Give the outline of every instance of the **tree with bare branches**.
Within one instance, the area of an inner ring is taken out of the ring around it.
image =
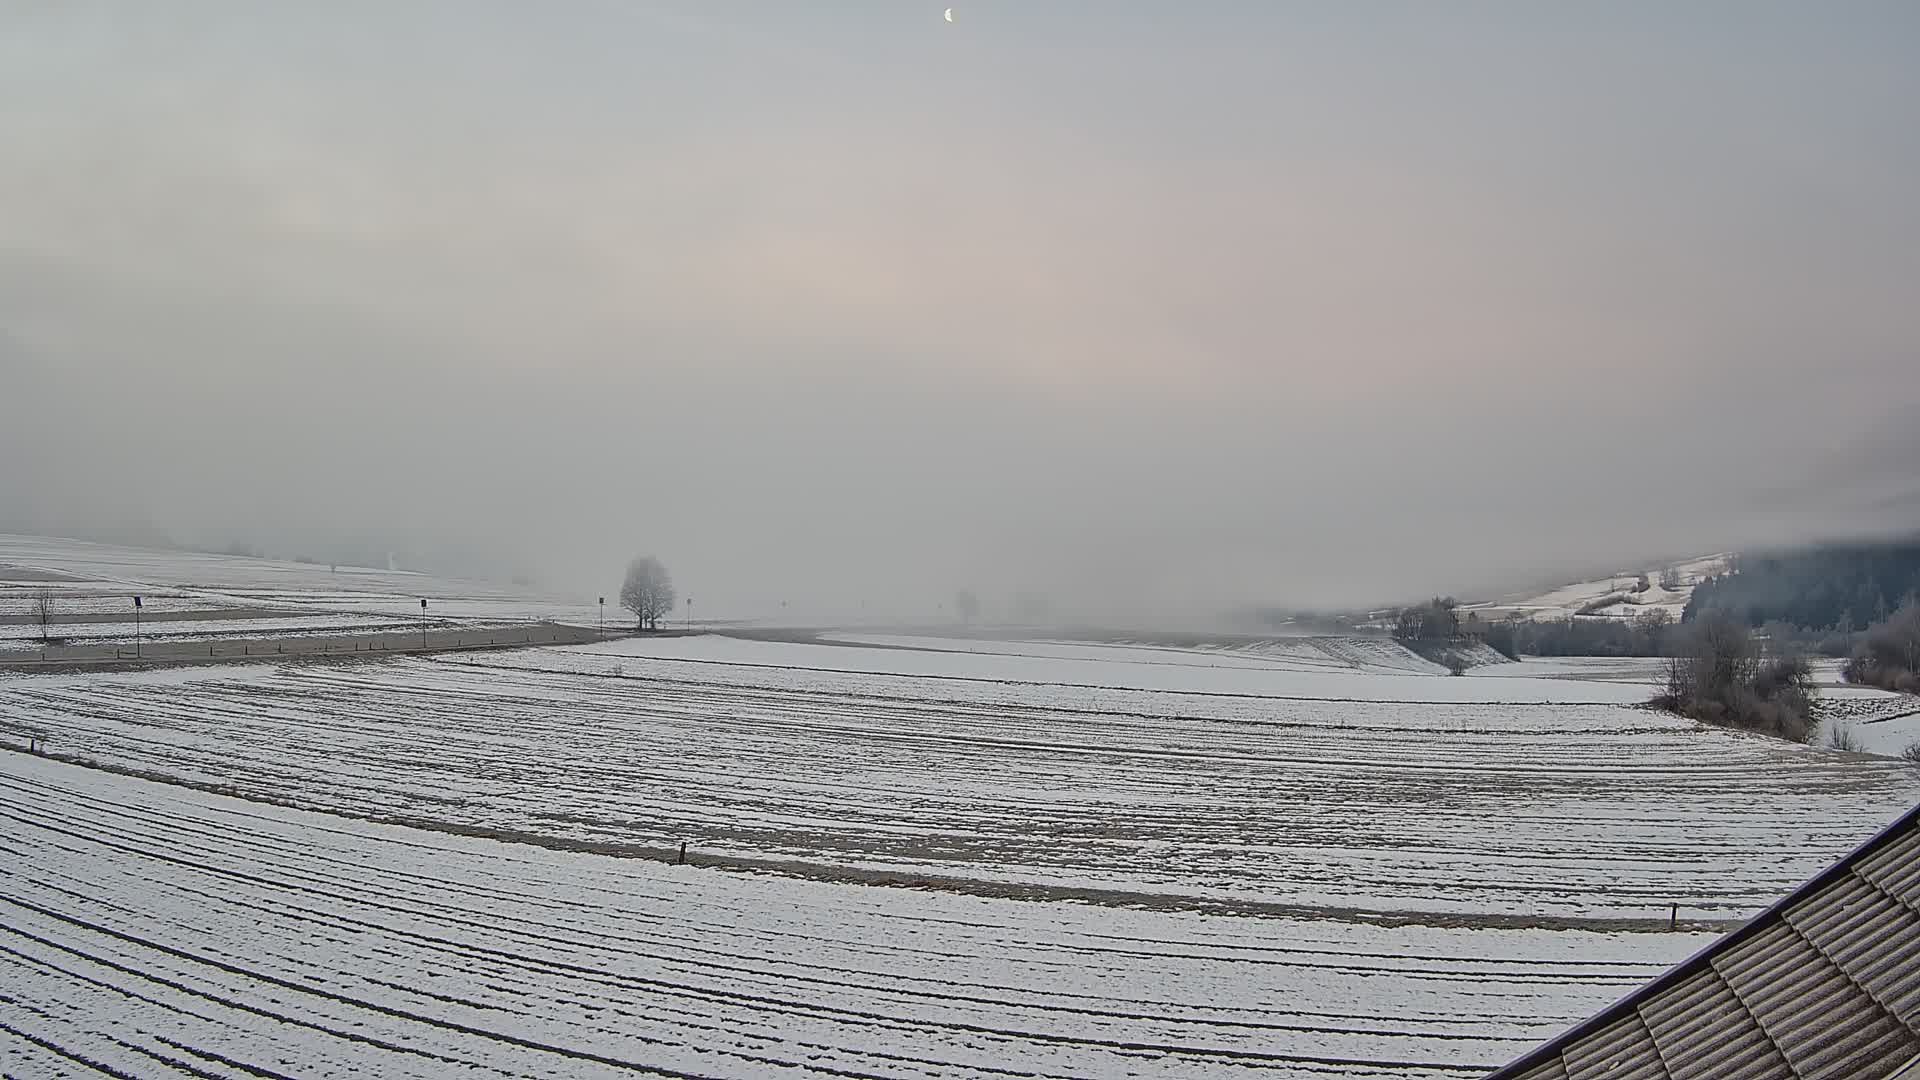
[[[671,614],[674,607],[675,593],[669,574],[661,561],[653,556],[643,556],[630,563],[620,595],[621,606],[634,613],[640,629],[657,629],[660,616]]]

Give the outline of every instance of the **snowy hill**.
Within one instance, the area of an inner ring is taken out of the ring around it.
[[[1498,619],[1515,616],[1538,620],[1564,619],[1579,615],[1632,619],[1655,610],[1664,610],[1677,622],[1695,587],[1702,581],[1726,571],[1731,556],[1725,552],[1680,562],[1625,569],[1601,578],[1569,584],[1538,595],[1514,594],[1494,600],[1464,605],[1461,613],[1478,613],[1482,619]],[[1671,570],[1678,583],[1674,588],[1662,587],[1661,580]],[[1644,591],[1635,591],[1643,574],[1650,586]]]

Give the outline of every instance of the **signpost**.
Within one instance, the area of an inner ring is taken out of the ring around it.
[[[422,648],[424,651],[427,647],[427,610],[428,602],[426,598],[422,598],[419,600],[422,613]]]
[[[135,594],[132,599],[135,610],[136,622],[136,660],[141,654],[141,622],[142,600],[141,596]]]
[[[604,611],[605,597],[601,596],[598,600],[599,607],[598,626],[599,633],[604,634]]]

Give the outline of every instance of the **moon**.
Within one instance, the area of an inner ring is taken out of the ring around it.
[[[946,8],[943,14],[944,20],[948,23],[954,23],[953,8]]]

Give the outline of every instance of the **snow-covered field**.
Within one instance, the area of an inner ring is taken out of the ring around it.
[[[0,535],[0,651],[38,648],[41,630],[36,617],[37,600],[44,594],[52,604],[50,635],[76,645],[120,644],[134,639],[133,596],[142,598],[143,636],[153,641],[227,637],[311,636],[420,626],[424,598],[430,625],[496,625],[549,620],[592,626],[602,614],[594,604],[525,594],[482,583],[397,571],[270,560],[195,552],[143,550],[67,539]],[[108,614],[120,617],[114,622],[93,621]]]
[[[53,605],[52,616],[57,622],[75,615],[117,615],[131,621],[134,609],[131,598],[137,589],[129,588],[118,591],[102,591],[96,586],[70,583],[57,585],[44,582],[0,580],[0,615],[31,620],[34,616],[36,599],[44,591]],[[142,611],[148,615],[219,610],[234,606],[183,594],[158,594],[148,591],[142,594]]]
[[[1266,652],[1076,643],[913,638],[866,635],[831,635],[825,643],[759,640],[710,635],[687,638],[618,640],[552,654],[516,654],[498,659],[501,664],[603,672],[626,655],[689,664],[722,665],[749,680],[784,685],[792,678],[750,673],[782,670],[1033,685],[1047,688],[1048,701],[1066,696],[1102,701],[1101,689],[1173,693],[1181,701],[1193,696],[1263,696],[1365,701],[1631,703],[1646,699],[1644,689],[1608,683],[1506,678],[1504,664],[1468,680],[1430,676],[1441,671],[1391,641],[1353,638],[1303,639],[1296,645],[1275,644]],[[1328,646],[1304,643],[1331,641],[1351,659],[1329,660]]]
[[[1285,639],[1221,646],[794,634],[781,641],[709,636],[364,661],[0,677],[0,1075],[244,1076],[1129,1076],[1466,1077],[1509,1058],[1694,951],[1709,935],[1665,929],[1671,904],[1685,921],[1736,920],[1766,905],[1920,799],[1920,770],[1896,761],[1717,731],[1637,708],[1659,671],[1644,661],[1536,661],[1452,677],[1378,638]],[[1885,700],[1853,694],[1850,724],[1891,728]],[[685,841],[693,866],[660,861]]]
[[[1211,1076],[1468,1077],[1509,1058],[1704,943],[1706,934],[1384,927],[1330,920],[1240,919],[821,883],[573,853],[320,816],[0,752],[0,989],[0,1071],[10,1075],[401,1077],[705,1076],[968,1077]]]
[[[0,732],[44,740],[53,752],[178,776],[317,808],[624,844],[691,844],[695,850],[848,871],[920,874],[1071,894],[1095,891],[1168,907],[1442,913],[1451,918],[1651,919],[1676,903],[1693,916],[1724,918],[1752,913],[1920,797],[1920,774],[1905,766],[1714,730],[1635,708],[1561,702],[1568,692],[1609,686],[1564,679],[1507,679],[1538,689],[1533,700],[1493,704],[1422,700],[1428,689],[1497,681],[1354,672],[1344,698],[1130,689],[1181,675],[1181,667],[1061,658],[1052,642],[1036,657],[699,637],[350,665],[0,679]],[[1185,674],[1258,678],[1277,694],[1298,678],[1319,689],[1328,673],[1195,668]],[[1003,678],[1014,660],[1031,661],[1030,681]],[[1062,669],[1087,679],[1073,686],[1040,678]],[[1363,700],[1383,685],[1398,697]]]
[[[1839,735],[1849,736],[1862,752],[1898,758],[1906,749],[1920,743],[1920,697],[1846,683],[1841,676],[1841,660],[1821,659],[1813,662],[1813,675],[1818,694],[1814,710],[1822,723],[1813,740],[1820,745],[1830,745]],[[1658,658],[1612,658],[1568,657],[1560,658],[1532,658],[1498,669],[1504,674],[1539,678],[1613,682],[1623,687],[1632,687],[1637,701],[1652,696],[1664,685],[1666,660]]]
[[[1273,638],[1234,645],[1210,644],[1179,646],[1128,641],[1096,643],[1017,638],[933,638],[917,636],[838,632],[823,635],[822,640],[884,647],[1084,661],[1184,667],[1220,667],[1349,672],[1368,670],[1387,673],[1441,675],[1445,669],[1386,639],[1366,637],[1326,635]]]
[[[392,617],[314,614],[295,616],[266,616],[255,618],[186,619],[165,621],[132,622],[54,624],[52,631],[62,644],[118,644],[134,642],[136,634],[145,642],[196,640],[215,637],[296,635],[305,636],[370,632],[399,629],[419,629],[420,619],[405,620]],[[36,624],[0,624],[0,651],[41,649],[41,628]]]

